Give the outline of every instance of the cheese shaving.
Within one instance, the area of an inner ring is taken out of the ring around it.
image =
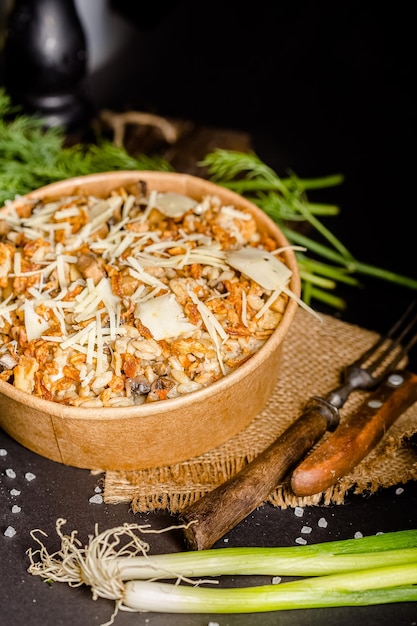
[[[137,304],[135,311],[136,316],[141,320],[142,324],[149,329],[156,340],[166,339],[174,337],[178,337],[186,333],[191,333],[196,331],[197,327],[189,322],[184,316],[183,310],[176,300],[174,294],[166,294],[149,300],[143,301]]]
[[[233,267],[252,279],[267,290],[273,291],[279,288],[286,286],[290,279],[291,275],[291,270],[280,260],[267,250],[251,247],[245,247],[238,250],[227,253],[226,257],[229,264]]]

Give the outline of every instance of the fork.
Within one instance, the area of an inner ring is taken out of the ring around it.
[[[340,409],[354,390],[374,390],[387,376],[395,376],[396,368],[402,361],[417,340],[417,334],[407,341],[407,335],[417,322],[417,313],[409,320],[415,306],[414,302],[385,336],[381,337],[357,360],[345,368],[342,377],[342,384],[324,397],[313,396],[304,411],[273,443],[235,475],[182,511],[179,518],[184,526],[184,537],[189,548],[196,550],[208,549],[218,540],[264,502],[280,482],[321,438],[328,431],[335,431],[329,438],[339,433]],[[412,393],[405,393],[397,413],[417,399],[417,376],[407,373]],[[308,486],[308,491],[317,487],[317,480]],[[344,442],[349,433],[342,431]],[[406,370],[399,370],[404,377]],[[388,422],[385,412],[382,417]],[[347,468],[345,461],[342,471]],[[398,385],[393,388],[398,393]],[[297,477],[294,471],[291,478]],[[303,481],[299,481],[300,490]],[[389,394],[394,393],[390,387]]]
[[[292,491],[298,496],[309,496],[326,490],[356,467],[382,439],[386,432],[401,414],[417,400],[417,375],[405,369],[395,369],[402,361],[417,342],[417,313],[412,314],[417,305],[413,302],[405,313],[385,336],[380,337],[371,348],[354,363],[345,369],[346,383],[329,394],[327,400],[333,405],[341,407],[353,389],[376,389],[372,395],[366,399],[356,412],[347,417],[325,441],[294,469],[290,480]]]
[[[414,330],[417,323],[417,302],[413,301],[388,332],[377,339],[374,344],[355,361],[344,369],[342,376],[344,384],[330,392],[326,398],[329,403],[339,409],[344,405],[350,394],[354,389],[365,390],[373,389],[405,358],[417,341],[417,331],[409,337]]]

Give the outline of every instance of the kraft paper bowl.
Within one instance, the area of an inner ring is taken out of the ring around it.
[[[203,453],[221,444],[245,428],[262,409],[271,395],[277,380],[284,341],[295,315],[298,306],[295,299],[290,298],[281,321],[276,329],[259,351],[233,372],[205,388],[176,398],[121,408],[79,408],[45,400],[15,388],[10,382],[0,381],[0,426],[23,446],[44,457],[66,465],[97,470],[128,470],[143,469],[178,463]],[[184,174],[137,171],[120,171],[83,176],[54,183],[30,193],[26,197],[52,200],[84,192],[105,197],[113,190],[122,187],[134,189],[140,180],[146,181],[151,189],[178,192],[199,200],[206,194],[218,195],[224,203],[249,210],[255,217],[259,230],[269,233],[277,242],[279,247],[288,245],[288,241],[278,227],[257,207],[237,194],[198,177]],[[300,296],[300,279],[294,252],[289,247],[284,254],[284,260],[292,272],[290,288],[295,295]]]

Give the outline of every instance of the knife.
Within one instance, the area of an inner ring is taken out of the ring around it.
[[[394,422],[413,404],[417,401],[417,375],[407,370],[395,370],[389,374],[381,384],[364,402],[356,412],[346,417],[321,445],[310,453],[293,471],[290,480],[291,488],[296,496],[310,496],[326,490],[337,482],[341,478],[352,471],[375,447],[382,439]]]

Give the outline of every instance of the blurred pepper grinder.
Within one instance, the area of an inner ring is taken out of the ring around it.
[[[15,0],[7,20],[4,54],[4,79],[5,87],[14,104],[20,105],[26,113],[38,114],[44,122],[45,127],[61,126],[69,132],[77,132],[87,130],[90,116],[90,109],[85,90],[85,83],[87,68],[87,52],[86,37],[73,0]]]

